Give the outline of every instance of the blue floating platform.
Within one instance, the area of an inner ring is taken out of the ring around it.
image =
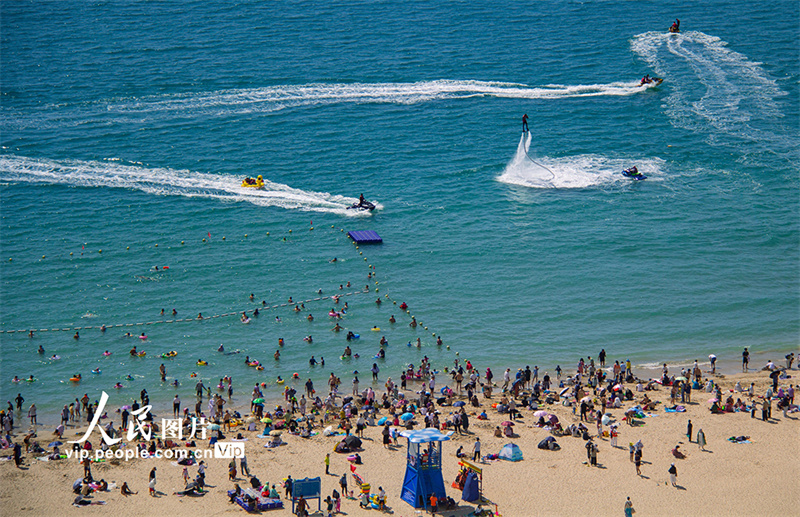
[[[356,244],[371,244],[382,243],[382,238],[375,231],[369,230],[363,231],[352,231],[347,234]]]

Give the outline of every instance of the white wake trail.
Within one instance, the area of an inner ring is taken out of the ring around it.
[[[675,34],[651,32],[636,35],[631,42],[631,49],[668,82],[670,94],[665,99],[666,112],[672,124],[677,127],[694,131],[721,134],[754,141],[771,142],[780,141],[781,137],[771,132],[760,130],[757,126],[759,122],[766,122],[783,116],[776,99],[786,95],[758,62],[751,61],[744,55],[728,48],[728,43],[717,37],[694,31]]]
[[[74,186],[122,188],[137,190],[156,195],[206,198],[234,202],[247,202],[260,206],[329,213],[351,216],[363,215],[367,212],[346,209],[358,199],[321,192],[306,191],[266,180],[263,190],[241,187],[241,178],[227,175],[129,165],[112,162],[36,159],[3,154],[0,158],[0,180],[8,182],[20,182],[69,185]]]

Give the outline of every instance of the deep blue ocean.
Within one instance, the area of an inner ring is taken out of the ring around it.
[[[640,365],[683,364],[715,354],[734,371],[743,346],[751,347],[754,363],[781,358],[800,343],[800,233],[798,156],[800,110],[798,2],[543,2],[311,2],[3,2],[0,6],[0,210],[0,396],[4,402],[19,393],[48,412],[85,393],[96,399],[106,389],[117,406],[147,388],[155,402],[168,402],[178,378],[183,399],[192,398],[196,371],[207,385],[232,374],[238,403],[246,402],[252,383],[266,381],[268,396],[278,396],[277,375],[323,380],[333,371],[349,386],[355,369],[365,386],[381,335],[389,341],[380,379],[427,355],[441,369],[458,357],[500,375],[504,367],[568,368],[605,347],[610,357]],[[376,230],[385,242],[356,249],[345,235],[350,230]],[[346,208],[362,194],[379,205],[372,214]],[[349,345],[362,357],[340,360],[347,329],[361,335]],[[349,303],[338,334],[327,312]],[[244,176],[265,178],[265,190],[241,188]],[[635,164],[649,178],[631,181],[620,171]],[[645,73],[665,79],[658,88],[638,85]],[[248,325],[239,322],[239,312],[263,309]],[[264,363],[263,372],[244,365],[245,354]],[[325,356],[326,367],[309,367],[309,356]],[[681,34],[666,33],[675,18],[681,18]],[[127,352],[135,344],[148,355],[134,359]],[[530,134],[521,134],[521,115],[528,114]],[[280,337],[285,339],[279,362],[272,359]],[[157,368],[165,362],[168,382],[161,384]],[[285,303],[308,300],[299,313]],[[76,372],[84,377],[79,385],[67,381]],[[13,384],[14,375],[37,382]],[[345,294],[337,305],[325,296]],[[191,321],[122,326],[178,319]],[[175,349],[174,360],[158,357]]]

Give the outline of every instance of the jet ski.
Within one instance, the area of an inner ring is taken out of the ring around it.
[[[658,86],[663,82],[663,78],[651,77],[647,76],[643,77],[640,82],[640,86],[649,85]]]
[[[644,176],[635,166],[630,168],[622,170],[622,175],[630,178],[634,180],[642,180],[647,179],[647,176]]]
[[[372,203],[366,200],[364,200],[355,203],[347,208],[350,209],[366,210],[371,211],[377,207]]]

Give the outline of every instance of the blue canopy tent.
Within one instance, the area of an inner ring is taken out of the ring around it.
[[[449,440],[452,433],[442,434],[435,428],[427,428],[416,431],[404,431],[399,434],[408,439],[407,467],[402,487],[401,499],[415,508],[424,508],[428,505],[428,501],[431,493],[435,493],[439,499],[446,499],[446,493],[441,469],[442,465],[441,442]]]

